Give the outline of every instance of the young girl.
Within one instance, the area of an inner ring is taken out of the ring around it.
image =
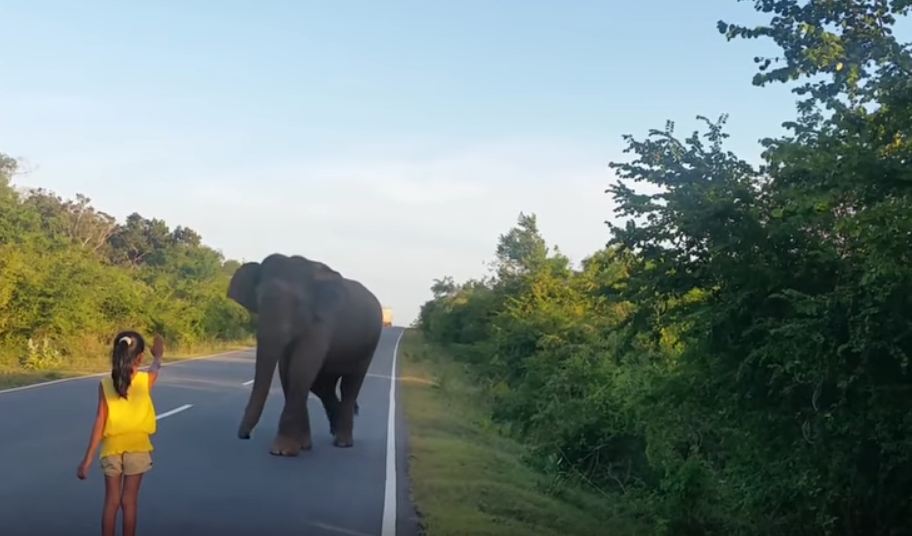
[[[152,346],[153,363],[147,372],[138,370],[144,358],[145,342],[141,335],[133,331],[118,333],[113,342],[111,376],[103,379],[99,386],[96,419],[87,451],[77,471],[78,479],[85,479],[96,449],[101,445],[100,461],[105,477],[105,500],[102,521],[102,536],[113,536],[118,509],[123,509],[123,536],[135,535],[137,516],[137,499],[142,477],[152,467],[150,436],[156,432],[156,414],[150,394],[158,376],[163,352],[163,340],[157,335]]]

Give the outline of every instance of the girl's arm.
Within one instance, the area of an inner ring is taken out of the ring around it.
[[[98,403],[96,413],[96,417],[89,443],[85,456],[77,470],[77,477],[80,479],[85,479],[93,457],[102,439],[107,417],[107,406],[104,398],[103,387],[99,383],[98,390]]]
[[[150,389],[153,387],[158,377],[161,366],[161,360],[164,350],[164,346],[162,337],[156,334],[152,348],[153,361],[149,369],[149,375]]]

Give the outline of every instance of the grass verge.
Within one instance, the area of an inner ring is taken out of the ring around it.
[[[35,370],[23,368],[17,363],[6,360],[0,360],[0,389],[6,389],[50,381],[104,372],[110,370],[110,363],[107,355],[98,357],[87,357],[60,367]],[[253,341],[240,341],[234,342],[199,344],[189,347],[180,348],[172,352],[167,347],[163,363],[174,362],[209,355],[245,349],[254,345]]]
[[[401,345],[401,387],[409,429],[410,453],[410,472],[413,496],[427,534],[431,536],[527,536],[531,535],[582,536],[609,534],[643,534],[626,520],[606,519],[601,513],[608,498],[566,485],[555,487],[551,478],[530,468],[522,461],[525,451],[522,445],[498,432],[488,417],[486,397],[471,381],[463,366],[453,360],[442,348],[426,343],[418,330],[408,330]]]

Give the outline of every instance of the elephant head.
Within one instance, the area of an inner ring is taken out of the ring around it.
[[[342,276],[325,265],[299,256],[287,256],[275,253],[265,258],[261,264],[253,262],[242,265],[232,276],[227,296],[258,316],[257,329],[257,350],[254,383],[239,434],[247,437],[260,418],[278,360],[296,339],[332,321],[333,314],[340,306],[344,298],[344,288]]]

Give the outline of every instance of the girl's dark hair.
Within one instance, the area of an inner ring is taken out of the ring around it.
[[[136,359],[145,349],[145,343],[143,337],[138,333],[134,331],[124,331],[117,334],[113,341],[112,362],[112,378],[115,389],[121,397],[126,398],[132,378],[132,372],[134,363]]]

